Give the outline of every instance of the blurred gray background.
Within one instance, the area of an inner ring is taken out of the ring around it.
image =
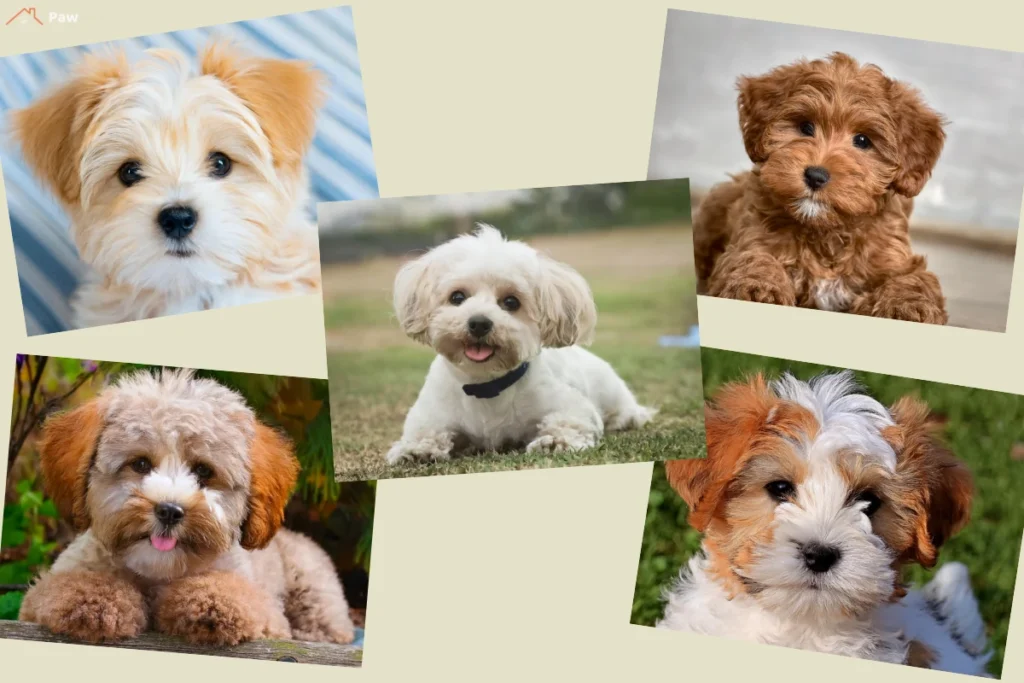
[[[648,174],[649,178],[689,177],[695,195],[726,178],[726,173],[744,170],[750,166],[739,135],[735,83],[740,75],[757,75],[802,57],[817,58],[841,50],[862,62],[878,64],[889,77],[907,81],[921,90],[926,101],[949,119],[947,143],[930,182],[916,201],[915,219],[1017,232],[1024,185],[1024,54],[690,12],[672,9],[668,14]]]
[[[648,179],[689,177],[695,211],[704,192],[728,175],[751,167],[739,133],[735,84],[740,75],[758,75],[802,57],[812,59],[842,50],[863,63],[876,63],[888,76],[909,82],[921,91],[926,101],[949,120],[946,145],[929,183],[917,198],[911,224],[914,249],[928,257],[930,268],[938,275],[947,298],[951,325],[997,331],[1005,330],[1024,183],[1024,54],[675,10],[668,13],[648,171]]]

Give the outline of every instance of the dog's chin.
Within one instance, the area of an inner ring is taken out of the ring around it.
[[[859,617],[868,613],[885,600],[891,594],[891,571],[887,568],[880,570],[880,576],[862,579],[855,576],[838,573],[819,575],[803,572],[784,583],[760,583],[754,579],[743,580],[749,594],[753,596],[762,607],[787,618],[808,621],[830,622]],[[882,589],[887,582],[890,586],[888,592]]]

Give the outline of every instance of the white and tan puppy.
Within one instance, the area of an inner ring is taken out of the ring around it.
[[[194,67],[184,55],[169,50],[151,50],[133,65],[124,55],[86,57],[70,80],[11,117],[26,162],[47,184],[69,214],[71,235],[82,259],[92,270],[72,301],[77,328],[256,302],[320,289],[318,235],[308,212],[308,180],[302,161],[314,134],[316,113],[321,97],[321,76],[305,63],[243,56],[216,44],[203,51]]]
[[[582,276],[569,266],[552,260],[521,241],[507,241],[496,228],[480,224],[476,232],[455,238],[403,266],[395,280],[394,305],[401,328],[413,339],[428,345],[437,352],[419,396],[407,416],[402,437],[385,456],[389,464],[404,460],[445,460],[457,452],[503,450],[525,446],[527,451],[572,451],[595,446],[604,433],[641,427],[653,417],[655,410],[640,405],[626,385],[609,364],[576,344],[590,343],[598,316],[589,286]]]

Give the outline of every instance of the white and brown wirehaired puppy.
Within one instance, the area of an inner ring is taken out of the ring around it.
[[[647,423],[656,411],[639,405],[629,388],[609,364],[580,346],[591,340],[598,315],[588,283],[576,270],[539,252],[522,241],[508,241],[496,228],[481,223],[475,233],[459,236],[402,266],[395,280],[394,307],[404,333],[438,352],[419,395],[406,418],[403,433],[385,457],[390,464],[403,460],[446,460],[455,452],[503,450],[525,446],[527,451],[573,451],[595,446],[605,432],[637,428]]]
[[[30,588],[23,601],[20,619],[41,624],[56,633],[91,642],[128,638],[150,628],[198,643],[227,645],[264,637],[350,643],[354,634],[344,593],[329,556],[308,537],[280,528],[299,467],[288,440],[257,420],[241,396],[213,380],[196,378],[188,371],[164,371],[158,374],[143,372],[125,377],[82,406],[50,418],[45,424],[40,449],[45,491],[80,533]]]
[[[321,96],[321,76],[306,63],[245,56],[224,45],[211,45],[199,55],[197,68],[180,52],[153,49],[133,65],[123,54],[85,57],[70,80],[12,116],[13,129],[27,162],[48,185],[70,216],[73,241],[92,272],[72,300],[76,326],[84,327],[236,305],[320,290],[319,251],[316,227],[308,214],[308,178],[302,161],[312,139]]]
[[[889,409],[859,389],[849,371],[802,381],[788,375],[769,383],[761,376],[724,386],[706,410],[708,458],[666,462],[667,479],[689,506],[689,524],[704,534],[702,548],[689,562],[668,594],[660,627],[983,676],[988,658],[985,631],[964,565],[947,562],[922,590],[909,590],[901,583],[900,568],[910,562],[933,568],[941,545],[968,521],[974,484],[968,471],[936,438],[926,404],[906,396]]]
[[[906,83],[890,78],[875,65],[863,64],[840,52],[821,59],[796,61],[763,74],[739,78],[738,110],[743,143],[754,168],[712,188],[694,216],[694,241],[699,294],[944,325],[948,319],[940,283],[921,255],[913,253],[908,225],[913,200],[924,188],[945,144],[944,119],[924,102],[921,93]]]

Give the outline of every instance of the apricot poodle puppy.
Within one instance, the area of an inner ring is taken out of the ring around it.
[[[55,633],[88,643],[127,639],[150,628],[198,644],[224,646],[261,638],[273,638],[351,643],[354,633],[344,593],[330,558],[310,538],[280,528],[299,467],[288,440],[258,421],[241,396],[212,380],[195,378],[189,371],[164,371],[155,374],[144,372],[126,376],[86,404],[47,420],[39,450],[45,491],[80,533],[30,588],[23,601],[19,619],[39,623]]]
[[[945,142],[944,118],[926,105],[916,89],[888,77],[875,65],[862,65],[843,53],[834,53],[826,58],[781,66],[760,77],[740,77],[738,102],[741,136],[754,168],[712,188],[701,204],[694,221],[694,241],[699,293],[712,296],[936,324],[949,321],[938,277],[927,269],[925,258],[912,252],[907,226],[914,200],[929,179]]]

